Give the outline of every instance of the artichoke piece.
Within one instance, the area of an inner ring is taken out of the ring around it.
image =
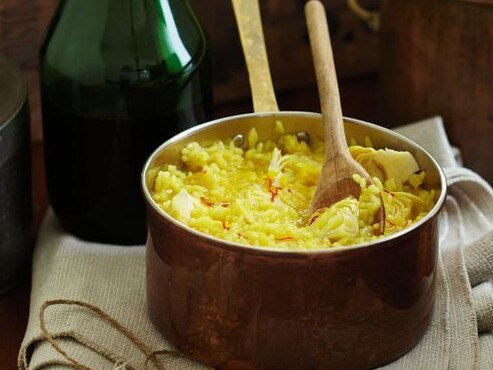
[[[179,193],[172,198],[169,210],[169,214],[176,219],[186,224],[187,224],[191,216],[192,211],[197,202],[195,198],[188,193],[186,189],[182,189]]]
[[[314,234],[323,237],[327,237],[332,242],[340,242],[344,245],[344,241],[349,241],[354,239],[358,234],[359,229],[358,212],[358,200],[352,197],[348,197],[328,207],[323,208],[315,212],[308,221],[309,227]]]
[[[359,146],[352,146],[350,149],[352,155],[368,172],[373,177],[377,177],[382,181],[393,179],[397,183],[403,184],[408,181],[410,176],[419,171],[419,166],[414,157],[409,151],[398,151],[390,149],[382,149],[376,150],[372,148],[367,148]]]
[[[396,182],[403,183],[407,182],[410,176],[419,170],[419,166],[414,157],[409,151],[397,151],[389,149],[375,151],[374,160],[379,164],[383,171],[386,180],[392,179]]]
[[[391,230],[396,227],[400,229],[409,225],[420,214],[425,211],[425,204],[423,200],[412,194],[404,192],[389,192],[387,191],[383,193],[383,198],[386,211],[386,220],[390,227]],[[388,224],[385,229],[389,228]]]

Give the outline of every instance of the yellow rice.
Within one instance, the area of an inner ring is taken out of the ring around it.
[[[438,191],[431,189],[423,189],[422,184],[426,173],[419,170],[405,175],[404,178],[387,178],[373,159],[377,151],[371,148],[371,142],[367,138],[365,147],[354,144],[350,146],[351,154],[373,175],[373,184],[367,185],[361,177],[353,176],[363,189],[359,198],[349,197],[311,215],[307,212],[319,180],[324,149],[322,141],[313,140],[309,145],[290,134],[282,134],[278,141],[260,141],[256,130],[252,128],[247,137],[246,149],[237,147],[233,142],[216,142],[206,147],[194,142],[181,149],[181,168],[171,165],[161,165],[150,170],[154,180],[151,191],[152,198],[160,208],[179,221],[198,231],[226,240],[247,245],[262,246],[284,250],[314,250],[365,242],[394,233],[416,222],[428,213],[434,205]],[[384,200],[386,219],[384,235],[377,236],[378,225],[374,222],[381,203],[379,193]],[[275,130],[282,133],[283,125],[278,125]]]

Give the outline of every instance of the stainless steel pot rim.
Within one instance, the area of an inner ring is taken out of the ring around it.
[[[193,133],[196,133],[207,129],[212,126],[233,120],[252,118],[293,116],[318,118],[322,116],[318,113],[298,111],[282,111],[277,112],[249,113],[225,117],[206,122],[179,133],[166,141],[157,148],[148,158],[143,168],[141,175],[141,185],[144,196],[148,204],[150,204],[155,211],[167,220],[185,231],[198,237],[210,240],[218,247],[226,249],[239,248],[244,252],[255,254],[273,254],[286,257],[291,256],[310,256],[349,252],[350,251],[383,244],[406,235],[419,228],[429,220],[436,216],[445,202],[447,190],[447,183],[445,174],[442,168],[430,154],[420,146],[411,140],[389,129],[361,120],[345,117],[343,120],[358,124],[366,125],[386,133],[392,136],[397,136],[401,140],[423,152],[437,169],[439,173],[441,190],[439,197],[431,211],[423,218],[409,227],[386,237],[380,238],[370,242],[355,244],[348,246],[338,246],[327,249],[313,250],[296,250],[292,249],[286,250],[275,248],[248,245],[227,241],[198,231],[174,219],[165,212],[155,203],[150,194],[146,184],[146,174],[153,160],[160,154],[163,149],[176,143]]]

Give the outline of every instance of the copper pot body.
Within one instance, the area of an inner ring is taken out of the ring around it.
[[[374,243],[321,251],[282,252],[265,248],[241,246],[199,233],[172,219],[155,205],[150,198],[148,186],[153,180],[148,170],[157,163],[179,163],[179,150],[190,141],[206,142],[230,138],[237,134],[245,135],[251,127],[256,126],[260,138],[274,138],[273,128],[276,120],[282,120],[287,132],[308,132],[310,136],[322,136],[321,116],[314,113],[281,112],[237,116],[211,122],[184,132],[165,143],[152,154],[143,170],[142,185],[148,208],[147,277],[148,312],[157,329],[182,352],[207,365],[223,369],[316,369],[358,369],[371,368],[392,361],[415,346],[428,327],[434,305],[438,242],[438,215],[446,194],[445,177],[436,162],[416,144],[390,131],[362,121],[345,119],[346,134],[359,140],[370,136],[375,147],[387,147],[411,151],[427,174],[427,184],[441,189],[439,200],[430,214],[408,230]]]
[[[493,172],[491,148],[493,137],[493,106],[491,102],[493,94],[493,70],[491,66],[493,59],[493,3],[488,0],[384,0],[381,5],[380,40],[380,78],[383,121],[391,125],[397,125],[437,115],[443,116],[448,135],[453,143],[461,149],[464,164],[480,174],[493,185]]]

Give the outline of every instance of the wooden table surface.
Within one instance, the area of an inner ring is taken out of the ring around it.
[[[24,335],[29,313],[30,284],[29,271],[26,271],[26,277],[22,282],[4,295],[0,297],[0,370],[17,369],[17,357],[20,345]],[[343,112],[346,116],[379,123],[377,81],[375,74],[342,83],[340,88]],[[39,225],[48,207],[48,202],[44,177],[44,162],[42,144],[38,142],[32,144],[33,186],[33,194],[36,225]],[[317,93],[313,88],[309,90],[292,92],[282,94],[279,98],[279,105],[281,110],[306,111],[319,111],[319,105]],[[216,116],[219,117],[248,112],[252,110],[250,102],[240,102],[216,108]]]

